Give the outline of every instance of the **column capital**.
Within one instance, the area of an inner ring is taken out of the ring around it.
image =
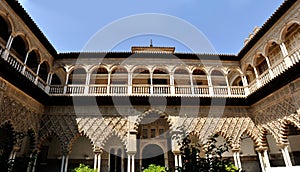
[[[284,148],[289,146],[289,143],[277,143],[279,144],[275,144],[282,149],[284,149]]]
[[[94,146],[93,151],[95,154],[102,154],[103,152],[103,148],[102,147]]]
[[[131,156],[134,156],[136,153],[136,151],[128,151],[127,154]]]
[[[240,144],[238,143],[233,143],[231,144],[232,150],[231,148],[232,152],[240,152],[241,148],[240,149]]]
[[[268,147],[264,146],[259,146],[254,149],[258,152],[260,152],[267,151],[268,149]]]
[[[175,155],[181,155],[181,151],[179,150],[174,150],[171,152]]]
[[[136,135],[138,132],[135,130],[129,130],[129,134]]]

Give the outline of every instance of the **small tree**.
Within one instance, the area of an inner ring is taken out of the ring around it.
[[[80,166],[74,169],[73,172],[98,172],[95,170],[90,168],[90,167],[83,164],[80,164]]]
[[[151,166],[150,164],[148,168],[143,170],[143,172],[166,172],[166,168],[158,165],[151,164]]]
[[[230,143],[228,142],[218,146],[216,145],[217,141],[216,139],[218,136],[217,134],[208,138],[207,142],[202,145],[202,146],[197,142],[192,142],[190,137],[188,136],[184,138],[182,143],[180,143],[181,147],[180,150],[182,154],[183,163],[183,167],[178,169],[180,170],[178,171],[187,172],[236,172],[240,171],[237,167],[232,164],[228,159],[224,159],[222,156],[223,153],[228,151]],[[205,153],[202,157],[200,156],[201,150]]]

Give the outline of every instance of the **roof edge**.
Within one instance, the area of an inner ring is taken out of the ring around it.
[[[240,51],[237,55],[241,60],[248,52],[269,30],[282,16],[284,14],[298,1],[296,0],[285,0],[271,16],[263,25],[259,30]]]
[[[56,50],[38,26],[30,16],[28,13],[20,3],[16,0],[5,0],[5,1],[14,11],[23,21],[29,28],[31,31],[45,47],[53,57],[54,58],[56,58],[57,54],[58,54]]]

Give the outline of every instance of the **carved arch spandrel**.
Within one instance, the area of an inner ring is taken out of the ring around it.
[[[283,144],[287,143],[287,140],[284,133],[285,131],[284,125],[286,122],[290,122],[294,125],[296,126],[300,126],[299,124],[300,124],[299,116],[296,112],[296,108],[291,97],[286,97],[282,99],[282,100],[274,102],[269,103],[264,109],[264,107],[256,112],[254,112],[255,116],[255,123],[259,126],[261,126],[262,130],[265,130],[272,134],[275,140],[278,144]]]
[[[77,124],[75,119],[75,115],[44,115],[42,119],[41,120],[41,127],[39,133],[40,133],[39,138],[39,144],[41,144],[41,141],[45,139],[50,135],[55,134],[61,143],[61,148],[62,152],[69,152],[69,145],[73,138],[79,133],[77,127],[78,129]]]
[[[93,146],[96,147],[103,148],[106,142],[111,136],[111,135],[115,135],[120,138],[120,139],[126,148],[127,146],[127,140],[128,122],[126,118],[119,116],[121,117],[77,117],[76,120],[78,125],[78,129],[80,133],[82,133],[88,137],[91,141]]]
[[[166,119],[168,123],[170,128],[172,128],[172,121],[170,116],[166,113],[159,109],[153,108],[151,108],[140,115],[138,116],[134,124],[134,129],[137,130],[139,126],[139,125],[143,118],[152,113],[156,113],[157,114],[161,117],[165,118]]]
[[[10,121],[13,126],[14,130],[17,132],[26,132],[29,130],[27,129],[32,129],[34,131],[35,135],[38,135],[38,132],[40,125],[41,114],[37,113],[13,99],[5,95],[4,94],[2,101],[2,103],[0,109],[0,121]]]

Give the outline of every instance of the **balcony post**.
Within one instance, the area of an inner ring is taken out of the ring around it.
[[[22,73],[24,75],[26,68],[27,64],[26,66],[28,60],[29,52],[27,52],[24,63],[26,65],[23,66]]]
[[[191,90],[191,94],[194,95],[194,86],[193,79],[191,71],[189,74],[190,76],[190,80]]]
[[[173,95],[175,95],[175,91],[174,78],[174,73],[172,72],[170,72],[170,93]]]
[[[6,60],[7,61],[9,54],[10,49],[14,38],[13,35],[10,35],[9,39],[8,40],[4,51],[2,55],[2,58]]]
[[[71,74],[67,73],[64,87],[63,94],[66,94],[67,90],[68,83],[69,77],[69,75]]]
[[[107,94],[111,93],[110,92],[111,76],[111,71],[109,71],[108,74],[107,88]]]
[[[228,91],[228,95],[231,95],[231,90],[230,85],[228,79],[228,74],[226,74],[225,77],[226,82]]]
[[[130,96],[132,93],[132,78],[133,72],[129,72],[128,75],[128,92],[127,92]]]
[[[89,93],[90,80],[91,76],[91,72],[87,72],[86,77],[85,85],[84,89],[84,93],[85,95]]]
[[[211,74],[207,75],[207,79],[209,88],[209,95],[212,96],[214,95],[213,85],[212,84],[211,75],[209,75]]]
[[[256,75],[256,81],[257,87],[258,89],[261,85],[261,83],[259,77],[258,72],[256,67],[252,68],[254,69],[255,77]]]
[[[274,74],[272,70],[270,62],[268,57],[265,57],[268,67],[268,71],[270,75],[270,78],[273,79],[274,78]]]
[[[293,65],[291,59],[289,58],[287,49],[285,44],[284,43],[283,41],[280,45],[280,48],[284,58],[284,62],[285,62],[287,68],[291,67]]]
[[[53,73],[49,72],[48,75],[46,83],[47,85],[51,85],[53,76]]]
[[[41,62],[38,66],[36,74],[36,77],[34,82],[37,86],[39,74],[41,64]]]
[[[246,76],[244,76],[246,75],[242,76],[242,80],[244,88],[245,94],[246,96],[250,94],[248,82]]]
[[[150,72],[150,93],[152,96],[153,92],[153,72]]]

